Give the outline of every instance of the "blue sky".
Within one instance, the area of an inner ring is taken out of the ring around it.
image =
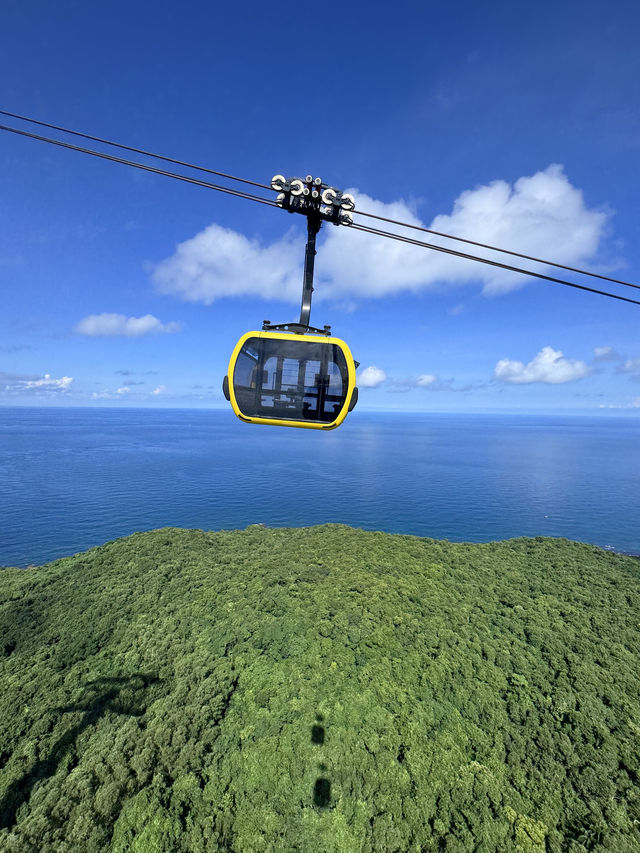
[[[633,2],[495,3],[353,2],[348,4],[152,2],[95,4],[10,1],[4,4],[0,54],[1,108],[268,183],[273,175],[319,175],[333,186],[352,189],[361,207],[507,247],[639,282],[640,54],[637,49],[640,9]],[[0,405],[223,406],[221,384],[235,340],[266,318],[278,323],[298,318],[305,220],[263,206],[0,132]],[[487,268],[325,225],[319,238],[312,322],[347,340],[361,365],[361,408],[433,411],[586,411],[609,414],[640,414],[640,307],[529,279],[497,276]],[[610,285],[616,291],[635,298],[639,293]],[[13,119],[2,123],[34,130]]]

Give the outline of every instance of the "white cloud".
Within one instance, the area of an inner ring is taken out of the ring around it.
[[[357,383],[359,387],[369,387],[374,388],[378,386],[386,379],[386,375],[384,371],[374,366],[370,366],[360,371],[357,378]]]
[[[451,213],[435,216],[429,228],[572,265],[583,264],[595,256],[608,223],[608,213],[586,207],[581,191],[571,184],[558,164],[532,175],[520,178],[512,185],[502,179],[464,192],[455,200]],[[481,282],[485,293],[505,292],[524,285],[526,277],[455,257],[341,227],[326,225],[321,232],[319,254],[316,264],[317,297],[329,297],[338,301],[384,296],[406,290],[417,291],[437,286]],[[293,302],[300,300],[303,236],[291,232],[267,247],[234,231],[214,224],[179,245],[173,255],[155,266],[151,273],[158,290],[208,304],[224,296],[256,296]],[[383,203],[353,189],[358,209],[417,225],[424,225],[404,200]],[[505,261],[505,256],[406,229],[356,215],[354,221],[430,242]]]
[[[640,396],[637,396],[628,403],[624,404],[600,404],[599,408],[614,409],[640,409]]]
[[[394,393],[405,393],[417,388],[428,389],[431,391],[442,390],[449,387],[452,380],[448,380],[444,383],[436,376],[432,374],[422,374],[416,377],[412,376],[402,378],[386,377],[387,385],[390,391]]]
[[[42,378],[24,379],[10,381],[5,387],[4,391],[15,392],[35,392],[33,393],[63,392],[68,391],[73,381],[73,377],[65,376],[58,379],[52,378],[50,374],[45,374]]]
[[[166,389],[164,385],[159,386],[150,392],[144,393],[139,390],[133,389],[128,385],[125,385],[113,390],[106,388],[99,392],[92,392],[92,399],[97,400],[121,400],[128,397],[129,400],[143,401],[148,399],[152,396],[157,396],[163,393]],[[127,396],[133,394],[133,397]],[[134,384],[141,384],[139,383],[131,383]]]
[[[623,373],[640,374],[640,357],[635,359],[627,359],[623,365],[618,369]]]
[[[552,384],[559,384],[580,379],[588,375],[592,371],[585,362],[566,358],[560,350],[556,351],[551,346],[546,346],[527,364],[505,358],[497,362],[494,372],[494,378],[511,384],[521,384],[538,382]]]
[[[174,254],[153,268],[152,277],[158,289],[164,293],[174,293],[186,300],[210,304],[217,299],[226,296],[258,296],[266,299],[299,300],[301,291],[301,241],[290,232],[275,243],[264,247],[258,242],[230,229],[213,224],[192,238],[178,245]]]
[[[93,400],[102,399],[114,399],[116,394],[106,390],[99,392],[93,392],[91,396]]]
[[[114,313],[103,313],[95,315],[90,315],[81,320],[75,327],[76,333],[87,336],[98,337],[111,337],[115,336],[138,337],[148,334],[165,333],[173,333],[180,330],[180,324],[173,322],[164,324],[155,316],[148,314],[138,318]]]
[[[23,383],[23,388],[27,389],[38,388],[44,388],[66,390],[68,389],[73,381],[73,377],[64,376],[59,379],[55,379],[50,376],[50,374],[45,374],[43,378],[37,380],[27,381]]]
[[[415,384],[419,387],[428,387],[432,385],[436,381],[437,377],[433,375],[429,374],[421,374],[417,379]]]
[[[594,353],[594,360],[600,362],[607,362],[619,360],[621,357],[619,353],[611,346],[604,346],[602,347],[594,347],[593,351]]]

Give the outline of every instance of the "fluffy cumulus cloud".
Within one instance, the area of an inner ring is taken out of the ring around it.
[[[360,210],[417,225],[427,225],[432,229],[572,265],[587,263],[596,253],[608,224],[608,213],[586,207],[582,192],[572,185],[558,164],[532,175],[520,178],[513,184],[500,180],[465,191],[455,200],[451,213],[436,216],[430,223],[423,223],[404,200],[384,203],[352,189]],[[505,292],[524,285],[524,276],[343,227],[325,225],[320,236],[320,252],[316,265],[317,297],[337,300],[379,297],[403,291],[418,291],[438,286],[480,283],[486,293]],[[258,296],[296,302],[300,299],[303,240],[291,233],[266,247],[234,231],[213,224],[195,236],[179,245],[173,255],[155,266],[151,274],[159,291],[208,304],[224,296]],[[355,215],[355,222],[384,229],[432,243],[449,246],[509,263],[509,257],[411,230]]]
[[[300,240],[289,234],[269,246],[264,245],[230,229],[213,224],[192,238],[178,245],[174,254],[153,268],[152,278],[160,292],[177,294],[185,300],[209,304],[223,296],[259,296],[267,299],[300,300],[301,274],[300,270],[301,252]]]
[[[380,385],[387,378],[384,371],[375,366],[370,366],[358,372],[357,381],[358,387],[363,387],[374,388]]]
[[[73,377],[65,376],[58,379],[54,378],[49,374],[46,374],[42,377],[35,377],[21,378],[17,376],[9,374],[0,374],[0,381],[3,376],[8,378],[4,387],[5,391],[11,393],[20,393],[24,392],[37,395],[64,392],[68,391],[73,381]]]
[[[540,351],[528,364],[504,358],[495,365],[494,378],[507,383],[520,384],[535,383],[560,384],[580,379],[590,374],[591,368],[584,362],[566,358],[560,350],[555,350],[549,346],[545,346]]]
[[[88,316],[81,320],[75,327],[75,332],[82,335],[93,337],[114,337],[118,336],[131,337],[138,337],[149,334],[166,333],[172,333],[180,331],[180,325],[174,322],[164,323],[154,316],[149,314],[137,318],[115,313],[103,313]]]

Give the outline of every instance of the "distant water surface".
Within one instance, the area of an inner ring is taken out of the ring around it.
[[[0,565],[40,564],[134,532],[165,526],[211,529],[242,528],[254,522],[274,526],[305,526],[334,521],[358,527],[460,541],[481,542],[518,536],[564,537],[640,554],[640,419],[477,415],[354,413],[338,431],[322,432],[245,425],[227,411],[201,410],[0,408]]]

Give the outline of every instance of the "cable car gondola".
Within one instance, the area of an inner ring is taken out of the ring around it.
[[[242,335],[233,352],[224,386],[225,396],[229,399],[236,415],[245,422],[319,429],[333,429],[340,425],[357,402],[355,364],[347,343],[337,338],[263,331],[253,331]]]
[[[283,190],[278,197],[278,203],[286,209],[303,213],[307,216],[308,237],[306,246],[301,313],[299,323],[273,325],[266,319],[261,330],[244,333],[234,348],[223,384],[223,392],[238,417],[245,422],[304,428],[330,430],[339,426],[357,403],[356,370],[360,363],[355,362],[347,343],[330,335],[330,325],[321,330],[309,326],[316,237],[323,219],[339,224],[351,221],[343,211],[354,205],[352,197],[323,186],[319,178],[294,179],[287,181],[281,176],[275,176],[272,182],[273,189]]]

